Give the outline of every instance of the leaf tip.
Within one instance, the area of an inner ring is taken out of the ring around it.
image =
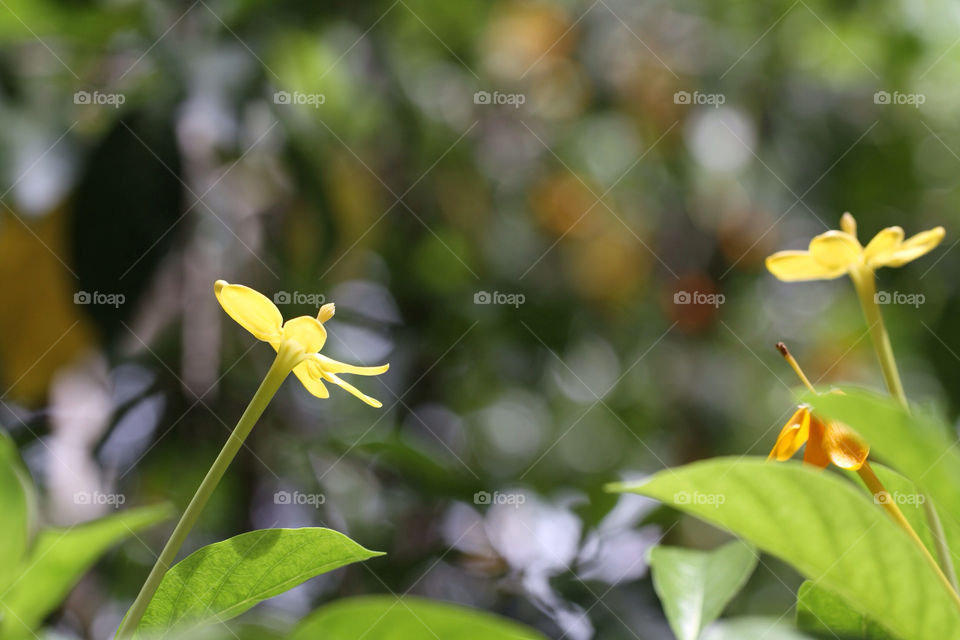
[[[644,481],[622,482],[624,481],[616,482],[611,482],[604,485],[603,490],[608,493],[616,493],[639,492],[637,491],[648,482],[645,479]]]

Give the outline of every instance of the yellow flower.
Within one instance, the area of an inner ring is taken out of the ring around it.
[[[327,333],[322,323],[334,316],[335,307],[332,302],[321,307],[317,317],[305,316],[296,317],[284,322],[280,310],[266,297],[253,289],[219,280],[215,284],[215,294],[220,304],[230,317],[260,340],[268,342],[278,353],[282,345],[295,359],[294,373],[312,395],[322,398],[330,397],[324,381],[338,385],[371,406],[381,407],[382,403],[360,392],[357,388],[340,378],[337,374],[346,373],[369,376],[382,374],[388,370],[389,364],[373,367],[359,367],[337,361],[318,353],[326,341]]]
[[[768,460],[775,459],[779,461],[789,460],[805,443],[804,462],[822,469],[831,463],[843,469],[858,470],[865,464],[869,451],[869,447],[858,434],[842,423],[831,421],[822,421],[814,415],[808,406],[802,404],[782,428],[775,445],[768,456]]]
[[[876,234],[866,247],[862,246],[856,237],[856,222],[851,214],[845,213],[841,219],[842,230],[831,230],[812,238],[807,251],[780,251],[768,257],[765,265],[774,276],[783,281],[796,281],[833,279],[849,273],[854,276],[865,271],[871,272],[883,266],[899,267],[926,254],[938,245],[944,237],[945,231],[941,226],[917,234],[904,241],[904,230],[898,226],[888,227]]]

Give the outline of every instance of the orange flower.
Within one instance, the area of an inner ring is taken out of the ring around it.
[[[801,405],[783,427],[773,448],[768,456],[768,460],[784,461],[790,459],[805,443],[804,462],[822,469],[831,463],[843,469],[858,470],[865,464],[869,451],[869,446],[860,436],[844,424],[834,421],[823,421],[813,414],[808,405]]]

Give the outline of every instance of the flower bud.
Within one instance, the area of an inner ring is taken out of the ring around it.
[[[322,324],[327,321],[333,317],[335,313],[335,303],[327,303],[322,306],[319,310],[317,318]]]
[[[849,212],[845,212],[842,216],[840,221],[841,229],[852,236],[856,237],[857,231],[857,225],[855,219]]]

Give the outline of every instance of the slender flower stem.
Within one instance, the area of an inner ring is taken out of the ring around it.
[[[904,408],[908,408],[907,400],[903,388],[894,356],[892,346],[878,305],[875,298],[876,290],[874,275],[871,269],[864,268],[851,270],[850,274],[857,292],[862,309],[867,323],[873,345],[880,363],[884,379],[889,391],[901,404]]]
[[[929,525],[939,560],[938,570],[945,575],[955,594],[960,592],[951,554],[946,542],[941,522],[929,497],[925,496],[924,505],[925,515]],[[776,347],[781,354],[794,370],[803,383],[812,393],[816,393],[815,389],[783,342],[778,342]],[[859,473],[874,494],[878,496],[878,491],[885,491],[882,485],[865,462]],[[917,539],[916,534],[903,517],[896,505],[884,503],[884,505],[898,523],[905,527],[912,536]],[[871,479],[867,480],[864,474],[868,474]],[[889,353],[892,361],[892,349]],[[892,370],[896,371],[895,362]]]
[[[956,606],[960,610],[960,596],[951,581],[944,573],[937,561],[931,554],[894,501],[892,500],[891,495],[873,471],[868,462],[865,461],[858,473],[863,481],[875,498],[884,508],[897,524],[902,527],[921,551],[951,596]]]
[[[890,340],[883,321],[882,314],[876,301],[876,286],[873,272],[867,268],[851,270],[850,274],[857,292],[871,336],[872,341],[889,391],[909,413],[909,406],[902,385]],[[925,515],[931,530],[941,567],[946,574],[956,593],[958,589],[958,582],[950,551],[946,543],[941,523],[932,503],[928,499],[924,504]]]
[[[930,528],[930,532],[937,550],[941,566],[956,591],[960,594],[960,586],[958,583],[955,569],[951,553],[946,541],[945,533],[940,519],[930,497],[925,494],[921,494],[924,498],[923,504],[925,516]]]
[[[198,488],[156,561],[138,595],[118,629],[116,639],[121,640],[132,637],[152,598],[166,573],[172,565],[180,549],[221,479],[255,424],[297,361],[297,355],[283,344],[265,377],[228,439]]]
[[[783,342],[779,342],[775,345],[777,349],[785,359],[809,391],[816,394],[816,391],[795,359]]]

